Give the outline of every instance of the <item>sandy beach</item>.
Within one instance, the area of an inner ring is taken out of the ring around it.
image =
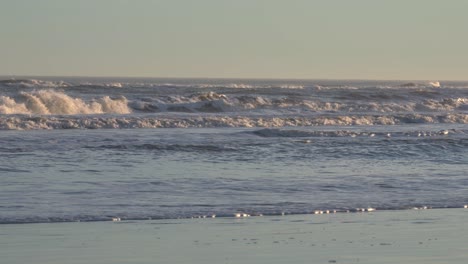
[[[468,209],[433,209],[428,210],[379,211],[366,213],[345,213],[314,215],[259,216],[239,219],[234,218],[220,218],[107,222],[58,223],[42,224],[16,224],[0,226],[0,253],[3,263],[34,263],[38,264],[71,263],[216,263],[411,263],[466,263],[468,259]]]

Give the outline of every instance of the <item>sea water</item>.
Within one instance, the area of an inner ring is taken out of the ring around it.
[[[468,201],[468,82],[321,80],[277,80],[74,78],[53,78],[49,77],[19,78],[3,77],[0,83],[0,223],[15,223],[110,220],[114,218],[127,219],[162,219],[221,216],[232,216],[237,213],[270,215],[311,213],[317,210],[353,211],[359,208],[394,209],[463,207]]]

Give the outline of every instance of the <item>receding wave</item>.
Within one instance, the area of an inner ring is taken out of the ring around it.
[[[26,92],[22,91],[16,97],[0,96],[0,114],[26,114],[49,115],[66,115],[89,114],[102,114],[106,113],[121,114],[126,114],[131,112],[127,105],[127,99],[124,97],[113,98],[106,96],[92,100],[87,102],[80,98],[74,98],[62,92],[51,90],[37,90],[39,91]]]
[[[207,204],[202,204],[195,206],[192,205],[193,209],[178,213],[164,213],[148,211],[137,214],[120,213],[98,214],[84,214],[53,216],[0,217],[0,224],[23,224],[46,223],[81,222],[104,222],[137,221],[158,220],[181,219],[200,219],[223,218],[244,218],[270,216],[301,215],[321,215],[349,213],[357,213],[361,214],[366,213],[383,210],[427,210],[450,209],[466,210],[466,205],[455,203],[448,205],[438,202],[433,205],[427,205],[416,202],[403,206],[396,206],[384,205],[380,207],[358,206],[352,206],[355,204],[349,204],[349,206],[337,207],[307,207],[307,205],[302,203],[264,203],[252,204],[252,209],[248,210],[226,210],[223,208],[216,208],[216,206]],[[174,206],[160,206],[160,208],[165,208],[178,209],[188,205],[176,205]],[[283,210],[279,209],[288,205],[292,205],[299,208],[290,210]],[[391,186],[382,185],[378,187],[384,189],[391,189]],[[4,209],[1,205],[0,209]],[[120,207],[123,205],[116,205]]]

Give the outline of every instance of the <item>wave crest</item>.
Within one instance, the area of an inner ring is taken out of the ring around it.
[[[131,112],[127,105],[127,100],[125,97],[111,98],[107,96],[89,101],[89,103],[79,98],[74,98],[62,92],[51,90],[37,90],[39,91],[25,92],[21,92],[14,98],[6,96],[0,96],[0,114],[29,114],[52,115],[63,115],[86,114],[126,114]]]

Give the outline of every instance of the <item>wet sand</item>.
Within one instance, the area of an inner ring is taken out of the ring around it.
[[[468,263],[468,209],[433,209],[429,210],[382,211],[360,213],[345,213],[314,215],[270,216],[249,217],[240,219],[230,218],[104,222],[72,223],[20,224],[0,225],[0,263],[12,264],[21,263],[49,264],[80,263],[112,264],[121,263],[319,263]]]

